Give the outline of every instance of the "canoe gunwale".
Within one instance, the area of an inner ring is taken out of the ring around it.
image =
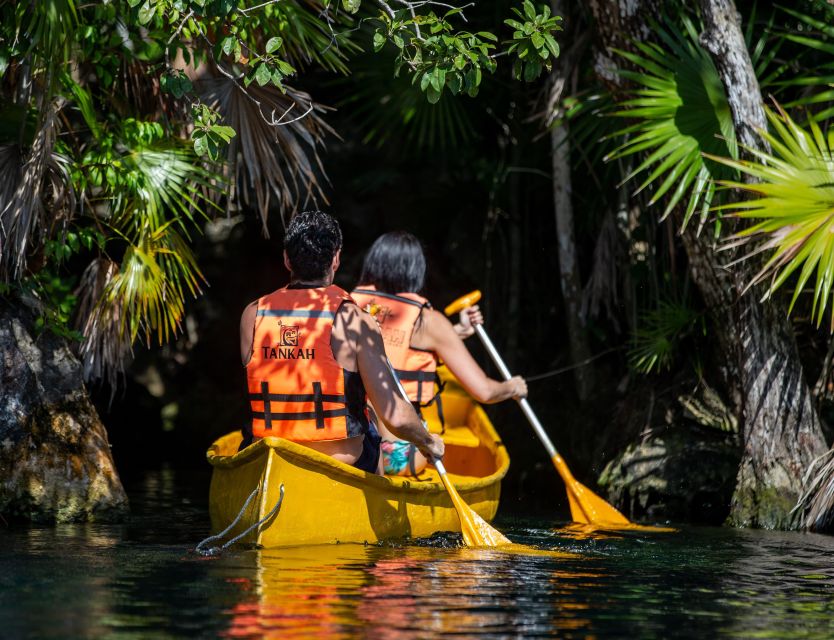
[[[248,463],[267,454],[272,450],[281,457],[319,467],[321,471],[334,478],[342,477],[360,481],[365,484],[383,489],[420,493],[441,493],[445,491],[441,483],[424,481],[403,477],[381,476],[362,471],[318,452],[281,438],[269,437],[254,443],[242,451],[230,456],[223,456],[215,453],[216,445],[212,445],[207,454],[208,462],[214,467],[222,469],[232,469]],[[509,461],[507,456],[498,454],[496,458],[500,464],[495,473],[473,480],[454,483],[459,490],[466,491],[475,490],[492,485],[502,479],[507,473]]]
[[[303,445],[276,437],[268,437],[257,441],[240,451],[230,456],[221,455],[219,443],[222,439],[234,437],[236,432],[225,435],[210,446],[206,454],[207,460],[214,468],[229,470],[250,463],[272,451],[274,454],[292,461],[316,467],[323,473],[336,479],[343,478],[383,490],[411,493],[441,493],[446,491],[440,482],[421,481],[406,477],[394,476],[382,476],[362,471]],[[495,448],[492,452],[496,462],[497,469],[488,476],[460,481],[456,479],[455,486],[461,491],[473,491],[496,484],[506,475],[509,465],[509,455],[488,420],[485,436],[492,436],[492,441]],[[481,442],[485,444],[485,439],[481,437]],[[478,406],[476,410],[483,411]]]

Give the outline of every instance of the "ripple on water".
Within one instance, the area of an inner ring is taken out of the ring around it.
[[[534,554],[461,548],[459,534],[441,534],[425,540],[368,545],[340,545],[273,550],[242,549],[217,558],[203,558],[189,551],[207,532],[205,481],[176,484],[176,474],[148,478],[131,496],[136,515],[126,525],[78,525],[0,529],[0,636],[12,638],[70,637],[115,638],[224,637],[228,638],[365,637],[388,639],[458,635],[464,637],[550,636],[573,637],[834,637],[834,539],[815,535],[686,527],[673,535],[640,531],[583,533],[551,522],[504,521],[497,526],[515,542],[539,550]]]

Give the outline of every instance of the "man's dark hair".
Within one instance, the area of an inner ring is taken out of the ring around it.
[[[403,293],[418,293],[423,289],[426,270],[426,262],[422,246],[419,240],[409,232],[395,231],[381,235],[373,244],[365,257],[360,278],[360,285],[374,285],[378,291],[392,294]]]
[[[303,280],[313,280],[321,278],[326,275],[336,254],[342,247],[342,236],[339,224],[332,216],[320,211],[298,212],[290,221],[284,240],[284,245],[294,277]]]

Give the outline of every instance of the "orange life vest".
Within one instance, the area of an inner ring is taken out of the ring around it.
[[[330,339],[336,313],[344,302],[353,303],[351,297],[339,287],[333,285],[319,288],[282,288],[259,299],[255,324],[252,357],[246,368],[249,396],[252,413],[252,432],[255,437],[277,436],[298,442],[338,440],[364,434],[369,429],[365,389],[358,372],[351,372],[342,368],[333,356]]]
[[[427,299],[417,294],[409,293],[391,294],[377,291],[374,286],[358,286],[350,295],[362,309],[368,310],[369,306],[379,306],[376,315],[382,334],[386,352],[411,401],[426,406],[439,396],[435,390],[437,362],[436,355],[431,351],[416,349],[410,346],[413,330],[424,308],[432,308]]]

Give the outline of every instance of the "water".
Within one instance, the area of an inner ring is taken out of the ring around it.
[[[387,639],[422,637],[643,637],[834,638],[834,537],[725,529],[685,528],[674,534],[584,535],[563,530],[559,522],[498,521],[498,526],[514,540],[554,553],[530,556],[450,547],[453,535],[407,545],[341,545],[278,550],[239,550],[217,558],[201,558],[189,550],[208,533],[206,494],[208,476],[177,475],[166,471],[149,473],[129,488],[135,514],[125,525],[67,525],[55,527],[0,527],[0,638],[138,638],[217,637],[231,638],[360,637]]]

